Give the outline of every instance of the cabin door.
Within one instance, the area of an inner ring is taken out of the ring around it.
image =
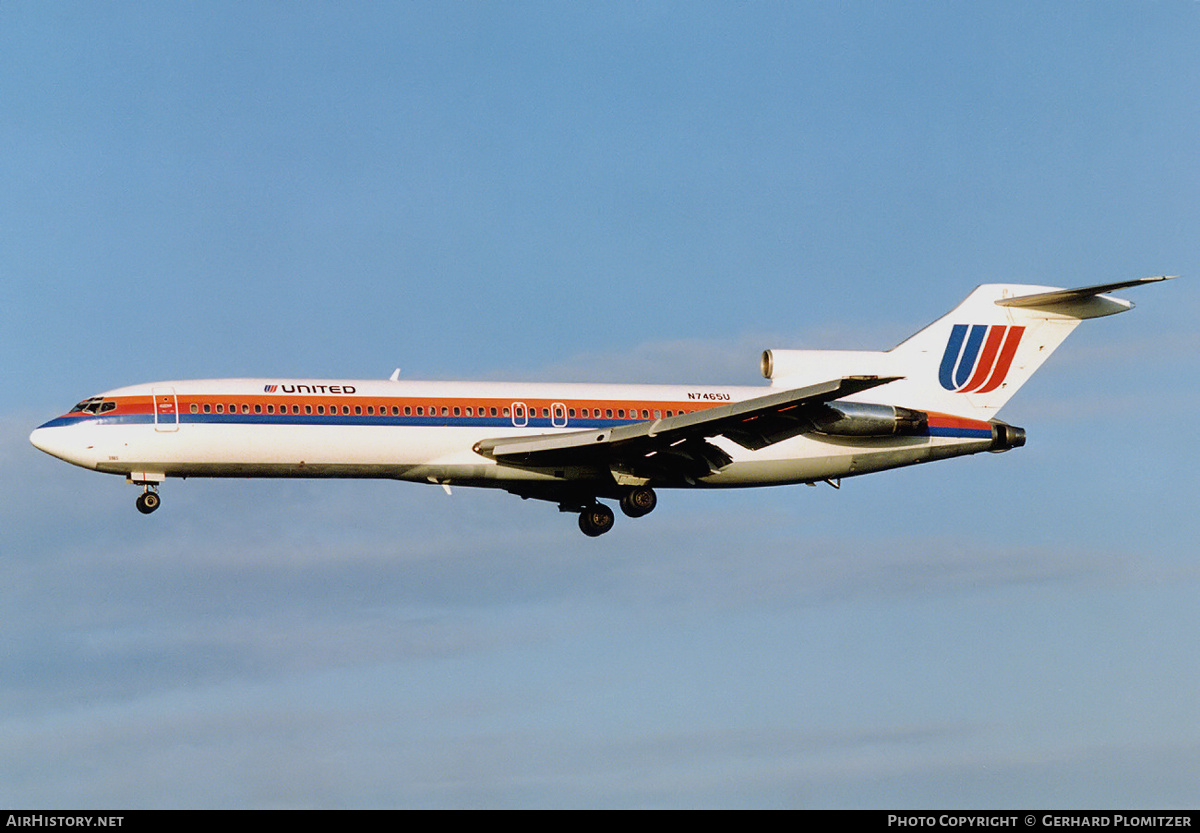
[[[154,402],[154,418],[156,431],[165,432],[172,432],[177,431],[179,426],[178,403],[174,387],[154,387],[152,391]]]

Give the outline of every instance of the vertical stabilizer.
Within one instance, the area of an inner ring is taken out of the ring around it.
[[[1134,304],[1106,295],[1106,291],[1167,279],[1160,277],[1073,289],[994,283],[978,287],[954,310],[887,353],[892,371],[906,377],[887,386],[888,400],[904,406],[990,420],[1008,400],[1025,383],[1082,320],[1128,311]]]

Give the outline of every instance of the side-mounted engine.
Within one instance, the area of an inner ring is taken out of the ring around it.
[[[851,437],[878,437],[902,435],[919,435],[927,433],[928,423],[927,414],[904,407],[843,401],[834,401],[821,406],[810,417],[816,431],[830,436]]]

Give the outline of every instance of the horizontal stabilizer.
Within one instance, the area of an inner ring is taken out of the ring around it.
[[[1103,294],[1115,290],[1172,279],[1178,276],[1158,276],[1120,282],[1070,289],[1056,290],[996,300],[996,304],[1000,306],[1055,312],[1081,318],[1098,317],[1128,310],[1133,306],[1130,302],[1109,298],[1098,298]]]

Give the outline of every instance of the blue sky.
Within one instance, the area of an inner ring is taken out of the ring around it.
[[[0,7],[0,354],[7,393],[0,401],[0,804],[29,807],[1197,807],[1200,773],[1195,394],[1200,233],[1200,5],[1193,3],[811,3],[115,4],[7,2]],[[142,518],[122,480],[71,468],[29,447],[28,431],[85,396],[137,381],[219,376],[426,378],[754,382],[763,347],[888,348],[951,308],[978,283],[997,281],[1073,286],[1168,273],[1185,277],[1128,293],[1137,311],[1083,325],[1002,413],[1030,433],[1026,448],[846,481],[841,490],[801,487],[720,494],[663,493],[655,514],[590,541],[552,507],[498,494],[380,482],[185,481],[165,484],[163,510]]]

